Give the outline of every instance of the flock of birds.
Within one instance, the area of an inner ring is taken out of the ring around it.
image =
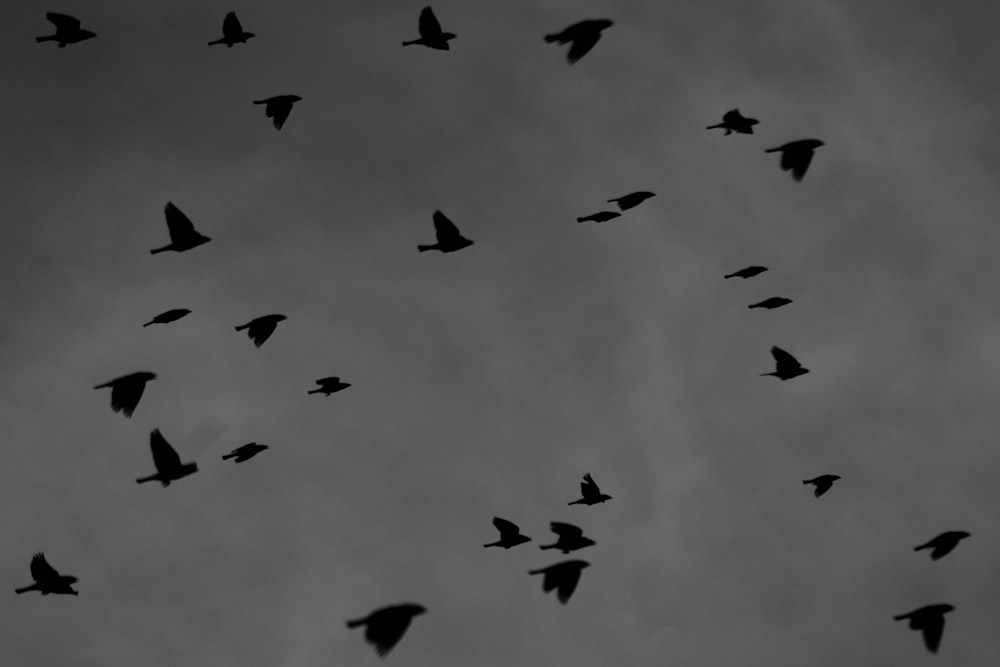
[[[380,607],[366,616],[347,622],[347,628],[365,628],[365,638],[380,656],[386,656],[401,639],[415,617],[428,611],[420,604],[404,603]],[[155,473],[137,479],[137,484],[157,480],[164,487],[198,471],[196,462],[185,463],[157,428],[149,435]],[[604,19],[582,20],[557,33],[545,35],[544,42],[570,46],[565,57],[573,65],[591,51],[614,21]],[[528,571],[532,575],[542,575],[542,588],[545,593],[555,591],[558,601],[567,604],[589,562],[575,559]],[[169,201],[164,211],[171,243],[151,250],[151,254],[189,251],[213,240],[197,231],[189,218]],[[111,409],[130,418],[139,403],[147,383],[157,377],[153,372],[140,371],[97,385],[95,389],[111,388]],[[78,578],[61,574],[48,563],[43,553],[36,553],[29,562],[33,584],[14,590],[19,594],[32,591],[48,594],[79,595],[73,587]],[[945,625],[944,615],[955,608],[949,604],[930,604],[893,618],[907,621],[912,629],[921,631],[927,650],[937,653]],[[816,139],[802,139],[764,150],[780,153],[780,168],[801,182],[817,149],[825,143]],[[436,243],[417,246],[418,251],[438,250],[443,253],[457,252],[474,244],[440,210],[432,213]],[[456,34],[444,31],[430,6],[420,12],[418,26],[419,38],[402,42],[402,46],[419,45],[446,52]],[[61,48],[96,37],[96,33],[82,28],[79,19],[63,14],[49,13],[45,16],[56,28],[55,34],[37,37],[36,42],[54,41]],[[597,544],[580,528],[570,523],[552,522],[549,526],[558,539],[552,544],[539,546],[541,550],[556,549],[566,554]],[[655,192],[639,191],[607,200],[617,205],[618,211],[603,211],[577,218],[577,222],[605,223],[655,196]],[[285,315],[269,313],[234,328],[245,332],[258,349],[270,338]],[[280,131],[301,96],[280,95],[256,101]],[[771,350],[776,370],[760,374],[789,380],[809,372],[793,355],[775,345]],[[483,546],[510,549],[531,541],[514,522],[495,516],[492,522],[499,533],[499,540]],[[928,550],[935,561],[945,556],[971,534],[965,531],[947,531],[913,549]],[[256,35],[244,30],[234,11],[224,17],[221,38],[208,42],[209,46],[245,44]],[[705,129],[723,129],[725,134],[753,134],[758,120],[744,117],[737,108],[725,113],[721,122]],[[567,504],[595,505],[609,500],[588,472],[581,483],[581,497]],[[221,457],[239,464],[268,449],[267,445],[250,442]],[[329,396],[352,386],[335,376],[316,380],[318,387],[306,393]],[[841,476],[827,473],[801,482],[813,486],[816,498],[827,493]],[[180,307],[162,312],[141,326],[172,323],[192,313]],[[723,277],[749,279],[769,270],[761,266],[748,266]],[[747,307],[773,309],[792,303],[785,297],[771,297]]]

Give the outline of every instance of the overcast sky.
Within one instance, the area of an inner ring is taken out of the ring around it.
[[[0,641],[7,665],[98,667],[376,665],[382,661],[346,621],[388,604],[412,600],[428,608],[385,662],[416,667],[522,665],[740,667],[999,664],[1000,340],[997,116],[1000,6],[994,2],[705,0],[436,2],[435,13],[456,38],[449,53],[410,46],[423,2],[66,2],[9,2],[0,30],[3,224],[0,228],[0,417],[4,442],[0,566],[7,589],[27,585],[33,552],[78,580],[79,597],[0,594]],[[564,558],[538,550],[552,520],[577,523],[599,544],[577,554],[592,563],[565,607],[526,572]],[[541,38],[582,18],[614,19],[595,49],[574,66]],[[153,472],[148,433],[155,427],[200,471],[164,489],[134,479]],[[894,615],[938,601],[955,604],[936,658]],[[102,382],[139,370],[156,372],[131,420],[111,412]],[[212,242],[185,253],[148,254],[168,241],[162,208],[174,202]],[[794,182],[763,149],[813,136],[825,142],[802,183]],[[432,211],[442,209],[476,245],[454,254],[418,253],[415,245],[433,242]],[[62,49],[32,39],[51,32],[44,11],[75,14],[98,38]],[[574,220],[635,189],[659,196],[601,226]],[[974,535],[937,564],[911,547],[952,528]],[[259,350],[232,327],[269,312],[289,317]],[[280,133],[251,101],[280,93],[302,96]],[[496,537],[492,516],[513,520],[535,541],[508,551],[481,548]],[[813,372],[785,383],[770,377],[772,344],[791,351]],[[752,137],[704,130],[734,106],[761,121]],[[209,47],[229,9],[257,36],[246,45]],[[569,507],[586,471],[615,499],[602,505]],[[354,386],[329,398],[307,394],[315,379],[333,374]],[[272,448],[239,466],[219,457],[249,440]],[[825,472],[844,478],[820,500],[800,481]],[[156,313],[184,306],[193,314],[171,325],[141,328]],[[747,310],[746,305],[773,295],[795,300],[778,311]],[[750,281],[721,279],[750,263],[772,269]]]

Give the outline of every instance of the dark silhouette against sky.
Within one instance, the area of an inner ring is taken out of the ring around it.
[[[229,453],[222,456],[222,460],[235,459],[233,463],[241,463],[270,448],[269,446],[261,444],[255,442],[251,442],[240,446],[234,449]]]
[[[347,628],[353,628],[364,627],[364,638],[375,650],[378,655],[384,657],[395,647],[405,634],[414,618],[427,612],[426,608],[421,605],[413,603],[404,603],[384,607],[374,611],[365,617],[353,620],[347,622]]]
[[[418,244],[418,251],[438,250],[443,253],[455,252],[472,245],[473,241],[463,236],[455,224],[439,210],[433,213],[433,221],[436,237],[436,244]]]
[[[319,379],[315,381],[318,387],[307,392],[309,394],[323,393],[326,397],[335,393],[351,387],[351,383],[343,382],[338,376],[333,376]]]
[[[583,480],[580,484],[581,492],[581,498],[569,503],[569,505],[580,504],[590,505],[602,503],[613,498],[612,496],[602,493],[600,489],[589,472],[583,476]]]
[[[450,50],[448,42],[457,36],[453,33],[443,31],[439,22],[430,6],[423,8],[420,14],[418,28],[420,36],[418,39],[402,42],[402,46],[415,45],[422,45],[432,49],[441,50]]]
[[[777,152],[781,153],[780,168],[785,171],[790,171],[795,181],[801,181],[810,165],[816,149],[824,145],[824,142],[816,139],[804,139],[787,143],[777,147],[766,149],[765,153]]]
[[[180,308],[178,309],[171,309],[163,312],[155,316],[149,321],[141,326],[146,327],[155,324],[167,324],[179,320],[192,312],[188,309]]]
[[[222,27],[223,37],[209,42],[208,45],[223,44],[229,49],[236,44],[241,43],[245,43],[256,34],[244,30],[235,12],[230,11],[225,16]]]
[[[138,371],[95,386],[94,389],[111,388],[111,407],[114,412],[121,412],[126,418],[131,418],[144,392],[146,383],[156,378],[156,374],[148,371]]]
[[[648,199],[655,197],[655,193],[647,191],[636,191],[623,196],[607,200],[608,203],[616,203],[621,211],[631,209],[639,205]]]
[[[600,211],[593,214],[577,218],[577,223],[592,221],[596,223],[601,223],[620,217],[620,213],[612,211]]]
[[[814,493],[815,497],[819,497],[825,494],[832,488],[835,481],[841,479],[841,476],[832,474],[823,474],[811,479],[803,480],[802,484],[810,484],[814,486]]]
[[[565,605],[569,600],[576,589],[581,577],[582,570],[590,566],[589,562],[581,560],[568,560],[545,567],[528,571],[532,575],[543,574],[542,583],[543,592],[549,593],[554,590],[559,601]]]
[[[64,14],[49,12],[46,17],[56,28],[56,34],[36,37],[36,42],[56,41],[59,48],[64,48],[68,45],[96,37],[94,32],[82,28],[80,19]]]
[[[287,319],[286,315],[278,314],[271,314],[255,318],[244,324],[235,327],[236,332],[247,330],[247,335],[256,347],[259,348],[268,340],[275,331],[279,323]]]
[[[778,308],[786,305],[792,303],[792,300],[784,297],[770,297],[768,298],[756,303],[748,305],[748,308],[752,309],[756,308],[769,309],[767,310]]]
[[[913,548],[915,551],[930,550],[930,556],[932,560],[937,561],[953,551],[961,541],[971,536],[970,532],[964,531],[946,531],[926,542]]]
[[[34,583],[27,586],[15,589],[16,594],[20,594],[30,591],[39,591],[42,595],[57,594],[79,595],[77,591],[71,585],[78,581],[77,577],[68,575],[62,575],[48,563],[43,553],[36,553],[32,558],[30,565],[30,570]]]
[[[166,251],[183,252],[194,248],[209,242],[211,238],[198,232],[189,218],[178,208],[172,202],[168,202],[165,206],[164,212],[171,242],[167,245],[150,250],[151,255]]]
[[[301,96],[290,94],[284,94],[253,101],[253,105],[265,105],[265,115],[273,120],[273,125],[279,132],[288,118],[295,104],[303,99]]]
[[[596,545],[595,541],[583,535],[583,530],[576,526],[568,523],[558,522],[550,522],[550,528],[559,537],[555,543],[547,545],[540,545],[540,549],[544,550],[549,549],[557,549],[566,554],[586,547]]]
[[[532,540],[531,538],[521,533],[520,528],[512,522],[498,517],[494,517],[492,522],[500,534],[500,539],[496,542],[485,544],[484,547],[501,547],[505,549],[509,549]]]
[[[754,134],[753,127],[760,123],[756,119],[744,117],[737,108],[723,114],[722,122],[714,125],[707,126],[706,129],[724,129],[724,136],[734,133],[749,134]]]
[[[809,372],[808,368],[803,367],[795,357],[786,351],[776,346],[772,346],[771,353],[774,359],[776,368],[775,371],[761,374],[763,376],[773,376],[777,377],[783,381],[795,378]]]
[[[137,483],[143,483],[151,481],[159,481],[163,487],[167,487],[173,482],[181,479],[198,471],[197,463],[182,463],[180,456],[167,441],[158,429],[154,429],[150,435],[150,446],[154,465],[157,473],[136,479]]]
[[[894,620],[907,620],[910,628],[921,632],[927,650],[933,653],[937,653],[942,639],[945,623],[945,614],[955,610],[954,605],[943,603],[927,605],[907,613],[894,616]]]
[[[567,60],[571,65],[577,62],[593,49],[602,36],[602,32],[613,25],[613,21],[606,19],[588,19],[573,24],[559,32],[545,35],[545,43],[556,43],[561,45],[570,44],[566,56]]]
[[[756,276],[768,270],[767,267],[759,266],[750,266],[724,276],[727,279],[737,277],[744,279],[748,279]]]

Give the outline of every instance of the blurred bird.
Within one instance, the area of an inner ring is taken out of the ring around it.
[[[802,484],[813,484],[815,487],[814,493],[815,497],[820,497],[832,488],[834,482],[842,478],[838,475],[824,474],[808,480],[804,480]]]
[[[751,309],[756,308],[774,309],[792,303],[792,300],[782,297],[771,297],[747,307]]]
[[[918,546],[914,547],[914,551],[918,551],[927,549],[931,550],[930,556],[934,562],[951,552],[963,540],[971,536],[971,533],[964,531],[947,531]]]
[[[153,429],[150,438],[150,444],[154,465],[157,470],[155,474],[136,479],[137,483],[142,483],[150,481],[160,481],[163,487],[168,487],[171,483],[198,471],[197,463],[182,463],[178,454],[165,439],[158,429]]]
[[[739,277],[743,279],[747,279],[755,276],[768,270],[766,267],[758,266],[750,266],[733,273],[728,274],[723,277],[727,279],[735,277]]]
[[[94,32],[80,28],[80,20],[68,15],[50,12],[46,14],[46,19],[55,25],[56,31],[55,35],[36,37],[36,42],[54,41],[58,42],[58,48],[63,48],[68,44],[75,43],[96,37]]]
[[[164,324],[176,321],[191,313],[189,309],[182,309],[172,309],[164,312],[156,316],[150,321],[142,325],[144,328],[153,324]]]
[[[597,223],[601,223],[615,218],[620,217],[620,213],[608,211],[602,211],[583,217],[578,217],[576,222],[580,223],[588,221],[593,221]]]
[[[605,502],[613,497],[612,496],[601,493],[599,487],[594,481],[591,475],[588,473],[583,476],[584,481],[580,484],[582,498],[572,502],[568,505],[581,504],[591,505]]]
[[[438,250],[443,253],[447,253],[457,251],[472,245],[474,242],[462,236],[457,228],[440,210],[436,210],[433,215],[433,219],[436,235],[437,243],[430,245],[418,245],[418,251],[422,252],[430,250]]]
[[[222,38],[209,42],[207,45],[224,44],[229,48],[238,43],[245,43],[256,34],[244,31],[234,11],[230,11],[225,16],[222,28],[223,34]]]
[[[647,191],[637,191],[617,198],[606,200],[610,203],[617,203],[621,212],[637,206],[646,200],[655,196],[655,193]]]
[[[922,631],[924,641],[927,648],[931,653],[937,653],[943,633],[945,622],[944,614],[954,610],[954,606],[949,604],[932,604],[917,609],[908,613],[894,616],[895,620],[909,619],[909,628]]]
[[[724,136],[734,133],[754,134],[753,126],[759,123],[757,119],[748,118],[741,115],[738,109],[734,109],[724,113],[722,123],[709,126],[705,129],[710,129],[721,128],[725,130]]]
[[[288,318],[281,314],[271,314],[255,318],[245,324],[235,327],[235,331],[240,331],[246,329],[249,337],[257,348],[260,348],[267,339],[272,335],[276,328],[278,323]]]
[[[798,181],[802,180],[813,158],[815,149],[824,145],[822,141],[814,139],[805,139],[790,142],[778,147],[766,149],[765,153],[776,152],[781,152],[780,168],[785,171],[791,171],[794,180]]]
[[[448,41],[456,37],[455,33],[443,32],[440,24],[429,5],[423,8],[419,17],[419,23],[418,30],[420,35],[419,39],[401,42],[403,46],[416,44],[423,45],[429,48],[440,50],[450,50]]]
[[[120,412],[127,418],[131,417],[143,394],[146,383],[157,377],[153,372],[138,372],[120,377],[100,385],[95,385],[95,389],[111,387],[112,391],[111,396],[111,407],[114,412]]]
[[[412,603],[404,603],[381,608],[360,619],[353,620],[347,622],[347,628],[354,628],[365,625],[365,638],[368,643],[373,646],[378,656],[385,657],[401,639],[415,616],[426,613],[426,608],[421,605]]]
[[[589,562],[581,560],[568,560],[543,568],[529,571],[530,575],[543,574],[543,591],[547,593],[553,590],[557,590],[557,597],[562,604],[566,604],[572,595],[578,583],[583,569],[590,566]]]
[[[150,250],[151,255],[166,251],[182,252],[194,248],[212,240],[196,231],[190,219],[173,204],[169,201],[165,207],[164,211],[171,243],[165,246]]]
[[[549,34],[544,37],[546,43],[556,42],[562,45],[572,43],[566,57],[571,65],[575,63],[590,51],[600,39],[602,31],[613,25],[613,21],[605,19],[592,19],[578,22],[557,33]]]
[[[341,382],[339,377],[334,376],[319,379],[315,381],[320,386],[317,388],[306,392],[309,394],[322,393],[327,396],[352,386],[351,383]]]
[[[47,562],[43,553],[39,552],[33,556],[30,565],[30,570],[34,583],[28,586],[14,589],[18,595],[33,590],[39,591],[43,596],[51,594],[61,594],[78,595],[78,591],[72,589],[72,584],[78,581],[77,577],[68,575],[61,575]]]
[[[235,448],[228,454],[221,456],[222,460],[227,460],[235,457],[235,463],[241,463],[253,457],[263,451],[269,449],[269,446],[252,442]]]
[[[556,543],[549,545],[540,545],[540,549],[560,549],[564,554],[597,544],[592,540],[583,536],[583,530],[572,524],[556,522],[551,522],[550,525],[552,531],[557,534],[558,538]]]
[[[280,131],[283,125],[287,119],[295,103],[304,99],[297,95],[280,95],[260,100],[254,100],[253,104],[257,105],[261,104],[265,104],[265,113],[268,118],[272,118],[274,127]]]
[[[771,351],[776,363],[776,371],[768,373],[762,373],[761,376],[775,376],[779,378],[783,381],[808,373],[809,369],[802,367],[800,363],[789,353],[776,346],[772,346]]]
[[[492,523],[500,533],[500,539],[496,542],[484,545],[484,547],[492,547],[496,546],[508,549],[526,542],[531,541],[531,538],[521,534],[518,526],[514,523],[498,517],[494,517]]]

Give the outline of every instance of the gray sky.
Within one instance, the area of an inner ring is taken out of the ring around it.
[[[6,455],[0,471],[0,567],[9,588],[27,585],[30,554],[43,550],[56,568],[79,577],[79,598],[0,595],[0,635],[7,664],[48,666],[373,665],[382,661],[344,622],[386,604],[412,600],[429,607],[386,661],[404,665],[779,666],[1000,664],[998,551],[1000,344],[998,189],[996,3],[817,1],[436,2],[443,27],[459,34],[450,53],[398,45],[414,36],[421,2],[210,2],[11,4],[0,27],[2,170],[0,400]],[[578,554],[593,564],[565,608],[526,572],[562,559],[539,551],[552,520],[577,522],[599,545]],[[540,38],[582,18],[616,20],[593,51],[573,67]],[[164,489],[134,481],[153,470],[147,437],[155,427],[201,472]],[[956,605],[936,658],[893,615],[938,601]],[[185,254],[148,254],[167,240],[162,208],[173,200],[213,242]],[[156,373],[131,421],[111,412],[99,383],[142,369]],[[806,136],[825,140],[804,181],[797,185],[763,149]],[[49,31],[45,10],[77,15],[98,38],[62,50],[32,39]],[[449,215],[476,245],[450,256],[415,251],[432,240],[435,208]],[[610,198],[645,188],[659,195],[608,224],[575,224]],[[911,547],[948,528],[970,530],[974,537],[938,563]],[[517,522],[536,541],[509,551],[487,549],[494,514]],[[787,383],[764,377],[775,343],[799,357],[812,373]],[[280,133],[250,100],[288,92],[303,96]],[[233,326],[275,311],[289,317],[259,351]],[[245,46],[208,48],[229,9],[257,36]],[[733,106],[762,121],[753,137],[704,131]],[[596,507],[567,507],[588,471],[615,500]],[[325,375],[339,375],[355,386],[328,399],[305,394]],[[236,467],[219,456],[252,439],[272,449]],[[828,471],[844,478],[818,501],[800,481]],[[154,314],[181,306],[194,312],[171,326],[140,328]],[[746,304],[780,294],[796,302],[775,312],[747,311]],[[772,268],[752,281],[721,280],[748,263]]]

